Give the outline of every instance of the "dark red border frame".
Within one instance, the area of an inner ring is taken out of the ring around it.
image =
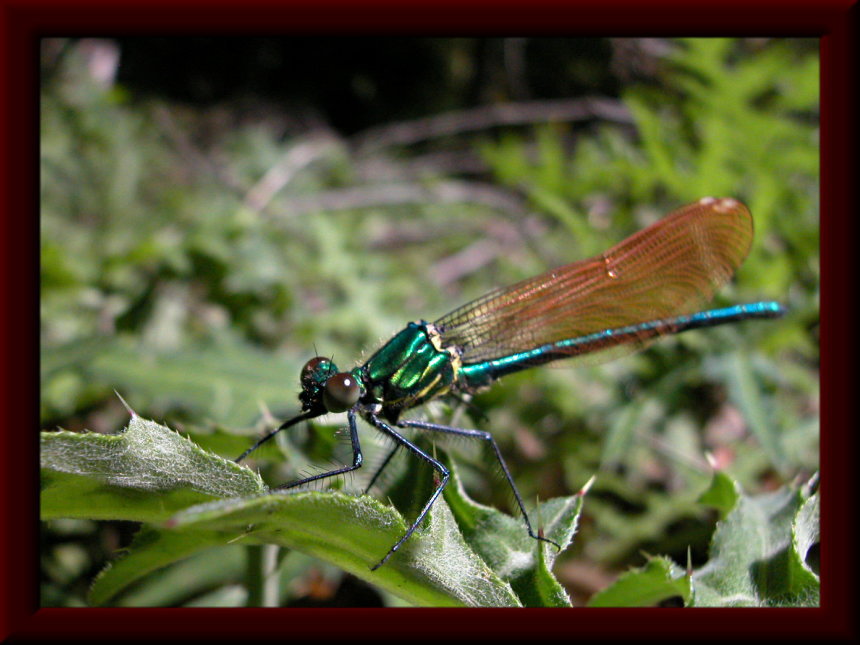
[[[271,1],[185,0],[139,2],[0,0],[0,87],[4,151],[0,190],[5,203],[2,234],[2,329],[4,369],[0,392],[3,489],[0,493],[0,638],[12,641],[44,638],[133,639],[160,636],[214,640],[270,635],[277,638],[422,639],[508,637],[530,639],[556,633],[575,640],[590,636],[655,636],[703,639],[740,634],[749,639],[799,637],[846,638],[857,634],[852,601],[854,489],[852,479],[854,425],[850,420],[849,395],[853,391],[850,303],[857,295],[849,246],[855,243],[853,200],[855,79],[853,59],[857,12],[853,1],[708,0],[704,2],[608,0],[582,2],[445,0],[347,2],[332,0],[279,3]],[[818,609],[509,610],[363,609],[39,609],[37,603],[37,451],[32,430],[38,396],[38,378],[37,39],[45,35],[162,34],[210,33],[292,33],[330,35],[344,33],[438,35],[725,35],[821,37],[822,60],[822,318],[821,322],[823,491],[822,607]],[[338,612],[335,620],[324,620],[316,611]]]

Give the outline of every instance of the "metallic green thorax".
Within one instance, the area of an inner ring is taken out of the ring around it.
[[[362,367],[352,370],[366,392],[362,398],[366,403],[375,402],[382,405],[382,412],[390,421],[396,421],[401,411],[421,404],[435,397],[446,394],[457,380],[461,364],[459,349],[451,347],[443,348],[438,330],[430,323],[421,321],[410,323],[372,356]]]

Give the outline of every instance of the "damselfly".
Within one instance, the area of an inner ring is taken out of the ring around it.
[[[569,264],[505,288],[494,290],[434,321],[411,322],[363,364],[343,373],[329,358],[317,357],[307,362],[300,375],[302,413],[268,433],[238,458],[238,462],[285,428],[330,412],[346,412],[353,453],[352,464],[277,487],[291,488],[358,469],[363,461],[356,420],[358,416],[395,442],[432,466],[438,474],[435,488],[412,524],[373,568],[383,565],[416,530],[449,481],[449,471],[443,464],[402,435],[397,428],[411,428],[475,438],[489,443],[521,511],[529,536],[539,541],[555,543],[534,531],[522,500],[493,436],[488,432],[400,418],[403,412],[440,396],[475,392],[505,375],[558,360],[593,354],[601,360],[639,349],[660,336],[750,319],[779,317],[785,310],[778,302],[765,301],[703,311],[699,310],[732,275],[746,257],[753,238],[753,222],[747,207],[733,199],[704,198],[680,209],[594,258]]]

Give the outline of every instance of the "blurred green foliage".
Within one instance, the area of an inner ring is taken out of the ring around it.
[[[41,98],[41,426],[116,432],[128,420],[114,389],[139,413],[161,421],[231,458],[241,452],[266,423],[297,411],[298,369],[313,354],[331,355],[344,367],[376,348],[411,319],[435,319],[471,298],[556,265],[598,253],[683,203],[708,195],[736,197],[749,205],[757,225],[753,250],[732,284],[717,297],[721,303],[777,299],[790,309],[782,320],[748,323],[665,339],[646,352],[599,367],[534,370],[507,378],[475,399],[457,423],[493,430],[526,500],[571,494],[597,472],[574,548],[556,563],[556,573],[573,593],[588,595],[575,574],[577,562],[592,562],[607,575],[642,561],[641,550],[685,562],[688,545],[695,563],[702,563],[715,519],[695,503],[712,476],[703,456],[707,451],[748,491],[764,490],[818,469],[818,56],[807,41],[710,39],[671,40],[650,77],[625,84],[619,101],[629,110],[630,122],[555,123],[432,140],[414,150],[389,148],[364,152],[333,133],[284,128],[277,117],[250,119],[224,105],[205,111],[155,99],[135,102],[121,85],[103,86],[90,79],[79,51],[72,46],[45,77]],[[45,536],[45,601],[52,605],[81,603],[88,573],[106,556],[84,540],[67,539],[54,521]],[[464,449],[460,475],[476,499],[515,512],[508,493],[482,458]],[[328,427],[314,426],[283,439],[325,461],[336,448]],[[436,159],[477,149],[481,181]],[[272,485],[295,473],[293,463],[264,472]],[[428,406],[438,420],[451,420],[443,406]],[[508,201],[485,199],[487,183]],[[446,198],[455,175],[458,198]]]

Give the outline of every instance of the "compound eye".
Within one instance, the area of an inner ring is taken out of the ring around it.
[[[330,412],[342,412],[348,410],[353,407],[358,400],[360,395],[360,388],[358,383],[351,373],[337,373],[330,377],[326,382],[323,394],[323,402],[326,408]]]
[[[329,359],[324,357],[315,357],[308,361],[301,370],[300,381],[303,386],[307,386],[313,382],[321,370],[327,372],[334,366]]]

